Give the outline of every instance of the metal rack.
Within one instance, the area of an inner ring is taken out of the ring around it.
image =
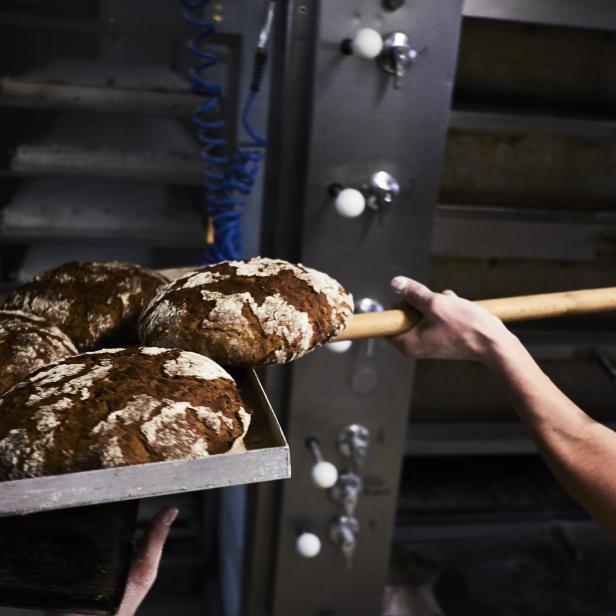
[[[43,66],[31,69],[17,76],[5,76],[0,79],[0,105],[17,107],[51,109],[65,109],[109,113],[148,114],[166,117],[180,117],[189,118],[198,101],[197,97],[191,93],[187,82],[176,73],[165,67],[157,65],[126,65],[76,59],[62,58]]]
[[[6,162],[0,167],[0,180],[7,188],[4,194],[0,238],[4,246],[18,246],[30,261],[29,270],[48,267],[52,245],[67,244],[99,246],[100,258],[107,258],[107,246],[115,246],[118,258],[130,252],[133,260],[158,266],[197,262],[204,243],[204,217],[200,195],[202,171],[198,145],[188,121],[197,100],[183,76],[186,61],[180,44],[191,34],[181,23],[178,6],[177,27],[113,20],[90,20],[38,14],[34,11],[0,13],[0,31],[18,44],[18,34],[38,35],[42,42],[25,65],[18,54],[0,68],[0,110],[20,120],[28,130],[5,136]],[[213,34],[209,42],[222,52],[227,69],[220,73],[225,82],[224,114],[227,120],[229,138],[234,141],[242,47],[241,34]],[[149,51],[138,56],[142,60],[129,64],[111,50],[120,41],[141,41]],[[3,273],[3,283],[24,276],[13,265]],[[72,57],[58,55],[67,45],[77,54]],[[93,39],[100,48],[94,59],[89,48]],[[166,262],[150,256],[157,251],[165,256]],[[147,63],[147,52],[156,60]],[[85,46],[83,35],[91,37]],[[38,53],[45,61],[35,60]],[[24,120],[31,113],[32,121]]]
[[[430,283],[436,290],[450,288],[471,299],[528,293],[614,285],[615,259],[616,186],[611,172],[616,131],[611,71],[601,72],[602,59],[611,63],[612,53],[602,54],[603,45],[611,46],[616,25],[614,6],[605,2],[490,2],[466,0],[453,108],[433,241]],[[432,562],[431,582],[444,613],[457,609],[470,613],[497,613],[508,608],[513,613],[558,613],[558,600],[574,602],[599,579],[592,568],[612,570],[607,543],[581,509],[569,499],[538,456],[537,449],[492,375],[483,366],[458,362],[424,362],[416,371],[395,535],[396,546],[408,556],[413,571]],[[516,326],[515,331],[551,379],[585,410],[608,426],[615,426],[613,362],[616,357],[614,315],[591,319],[566,319]],[[517,574],[524,567],[549,577],[557,566],[561,579],[577,579],[584,588],[552,587]],[[613,610],[614,597],[606,592],[597,602],[611,607],[594,607],[594,595],[586,598],[588,613]],[[572,52],[572,63],[556,61],[565,49]]]
[[[171,267],[199,262],[205,244],[202,183],[198,144],[189,122],[195,102],[186,78],[189,63],[186,42],[194,33],[182,24],[181,3],[28,1],[4,3],[0,13],[0,261],[0,291],[6,291],[25,278],[70,260],[124,260],[152,267]],[[219,490],[206,493],[176,494],[172,502],[182,510],[181,519],[171,532],[155,593],[141,611],[145,614],[169,613],[165,605],[184,613],[201,610],[205,601],[214,605],[223,577],[216,565],[218,537],[235,518],[218,516]],[[213,76],[224,86],[223,111],[231,143],[235,143],[240,85],[247,56],[243,45],[244,35],[252,36],[255,9],[231,9],[224,29],[236,31],[211,34],[208,43],[222,59]],[[159,509],[158,499],[147,499],[142,519]],[[220,470],[219,483],[211,476],[212,485],[229,485],[228,472]],[[207,475],[199,474],[192,488],[203,488]],[[70,494],[64,493],[72,504],[80,502],[79,490]],[[263,454],[265,442],[254,445]],[[22,501],[22,510],[32,509]],[[253,217],[258,219],[258,203]]]

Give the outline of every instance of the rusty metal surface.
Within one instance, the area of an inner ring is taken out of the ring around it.
[[[237,382],[245,405],[253,411],[250,428],[244,440],[246,451],[214,455],[196,460],[163,462],[4,482],[0,486],[0,517],[111,502],[137,499],[176,493],[182,493],[235,485],[282,479],[290,476],[289,448],[272,409],[254,372],[247,370],[235,370],[231,372]]]
[[[616,30],[616,8],[612,0],[566,0],[501,0],[497,2],[493,0],[464,0],[464,15],[471,17],[481,17],[490,19],[565,26],[603,30]]]
[[[410,418],[412,422],[483,422],[516,421],[517,417],[500,384],[483,365],[473,363],[432,361],[417,363],[415,386]],[[616,419],[616,381],[610,379],[594,359],[590,348],[568,349],[563,357],[542,357],[542,347],[530,348],[545,373],[573,400],[585,411],[599,419]],[[613,361],[616,357],[616,352],[613,348],[608,352]]]
[[[509,205],[561,209],[573,208],[592,209],[616,209],[616,139],[582,136],[546,135],[538,133],[522,133],[500,134],[452,129],[449,134],[440,199],[442,203],[503,204]]]
[[[616,260],[616,216],[611,212],[551,211],[510,207],[505,208],[497,205],[471,206],[452,205],[438,207],[435,231],[432,247],[432,254],[441,257],[471,257],[489,259],[556,260],[570,262],[586,262],[597,261],[601,266]]]
[[[594,288],[614,286],[616,282],[616,265],[613,261],[601,262],[580,262],[576,263],[563,261],[514,259],[433,258],[429,285],[438,290],[449,288],[453,289],[460,295],[472,300],[563,291],[587,288]]]
[[[544,322],[536,332],[525,325],[517,331],[542,368],[562,390],[586,411],[600,419],[616,420],[616,381],[610,379],[593,354],[595,349],[604,350],[609,358],[616,359],[616,315],[608,315],[598,319]],[[432,260],[430,285],[436,289],[452,288],[461,296],[475,299],[608,286],[616,282],[616,268],[613,260],[577,262],[563,260],[521,259],[436,258]],[[410,418],[412,422],[454,423],[459,422],[517,422],[517,416],[499,384],[485,367],[475,363],[430,361],[418,363]],[[514,448],[518,454],[533,451],[529,440],[514,434],[512,439],[502,438],[497,425],[493,430],[489,427],[477,433],[473,444],[484,442],[488,448],[498,446]],[[429,448],[431,443],[417,443],[421,452]],[[453,447],[451,439],[445,444]],[[423,438],[421,432],[414,437]]]
[[[559,136],[574,136],[586,138],[616,138],[616,119],[609,114],[599,115],[585,115],[565,114],[551,115],[548,111],[531,113],[527,111],[519,111],[504,109],[489,109],[473,106],[459,106],[451,112],[450,128],[457,129],[462,132],[477,132],[495,134],[523,134],[528,133]]]
[[[616,102],[616,37],[611,33],[573,28],[564,28],[481,19],[468,18],[464,20],[458,62],[454,99],[456,103],[471,102],[510,107],[524,107],[574,110],[578,113],[585,111],[612,111]]]

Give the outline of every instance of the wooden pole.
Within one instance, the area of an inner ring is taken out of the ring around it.
[[[505,322],[509,322],[596,313],[616,310],[616,287],[604,288],[512,297],[478,301],[474,302]],[[396,335],[413,328],[421,319],[421,314],[413,308],[409,308],[354,315],[350,324],[335,340],[348,340]]]

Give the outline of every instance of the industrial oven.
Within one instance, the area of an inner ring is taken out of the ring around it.
[[[441,3],[299,3],[289,9],[282,70],[291,88],[284,98],[309,120],[298,124],[287,115],[270,118],[271,128],[280,127],[282,157],[267,170],[275,197],[265,205],[276,225],[264,227],[265,249],[326,267],[351,284],[361,311],[390,306],[389,277],[402,271],[428,281],[435,290],[451,288],[471,299],[609,285],[614,283],[613,96],[614,12],[606,3],[493,3],[469,1]],[[291,446],[294,474],[290,482],[255,489],[256,523],[247,614],[350,614],[405,613],[482,614],[593,614],[613,611],[613,555],[606,541],[552,479],[497,386],[483,367],[465,363],[420,362],[415,371],[382,340],[323,350],[284,372],[266,375]],[[516,327],[517,332],[555,382],[588,412],[608,423],[614,420],[614,319],[565,319]],[[344,53],[346,43],[365,25],[385,34],[404,31],[417,53],[398,84],[371,63]],[[337,217],[331,195],[342,187],[369,185],[375,171],[388,171],[402,187],[395,201],[353,219]],[[320,457],[336,464],[342,473],[337,488],[324,493],[310,476]],[[302,534],[317,534],[323,544],[318,558],[301,559]],[[271,565],[262,571],[263,554]]]
[[[245,252],[302,262],[332,274],[354,294],[358,312],[391,308],[390,277],[404,273],[472,299],[614,285],[616,251],[615,120],[616,12],[609,2],[485,2],[481,0],[277,0],[272,24],[269,61],[252,119],[267,138],[265,161],[246,202],[243,223]],[[290,447],[292,476],[289,480],[181,496],[182,515],[172,532],[156,589],[142,610],[145,616],[170,613],[263,616],[320,616],[440,614],[608,614],[616,605],[616,591],[609,579],[616,565],[611,549],[549,475],[498,389],[482,367],[464,363],[410,362],[381,339],[329,345],[287,367],[269,368],[260,374]],[[194,34],[181,20],[179,1],[0,1],[0,143],[2,147],[0,256],[1,284],[5,290],[34,273],[71,259],[123,259],[162,268],[198,263],[209,232],[203,209],[202,162],[190,117],[199,100],[186,77],[193,62],[185,43]],[[611,316],[526,324],[515,328],[551,377],[581,406],[605,422],[615,421],[616,323]],[[253,54],[268,3],[212,0],[207,8],[218,27],[202,44],[218,58],[208,77],[222,88],[221,109],[231,144],[242,139],[241,106],[249,87]],[[339,475],[334,487],[314,468],[324,461],[335,465]],[[141,501],[140,522],[151,516],[162,499]]]

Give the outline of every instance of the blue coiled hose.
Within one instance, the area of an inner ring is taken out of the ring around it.
[[[206,78],[205,73],[218,62],[217,55],[203,48],[204,39],[216,30],[214,23],[200,15],[211,0],[182,0],[183,20],[189,25],[197,29],[197,34],[186,43],[189,50],[198,60],[195,66],[190,69],[189,74],[193,92],[204,98],[194,111],[192,119],[197,129],[197,137],[202,146],[201,157],[204,163],[203,180],[205,191],[205,209],[214,226],[214,244],[208,246],[203,256],[203,262],[207,264],[243,258],[244,254],[242,230],[242,218],[245,205],[244,197],[250,194],[263,159],[266,141],[250,124],[251,111],[258,91],[266,56],[258,53],[255,59],[255,75],[242,112],[242,125],[250,140],[239,145],[232,154],[228,153],[229,143],[225,136],[225,124],[221,114],[222,91],[220,86]],[[210,119],[220,115],[221,119]]]

